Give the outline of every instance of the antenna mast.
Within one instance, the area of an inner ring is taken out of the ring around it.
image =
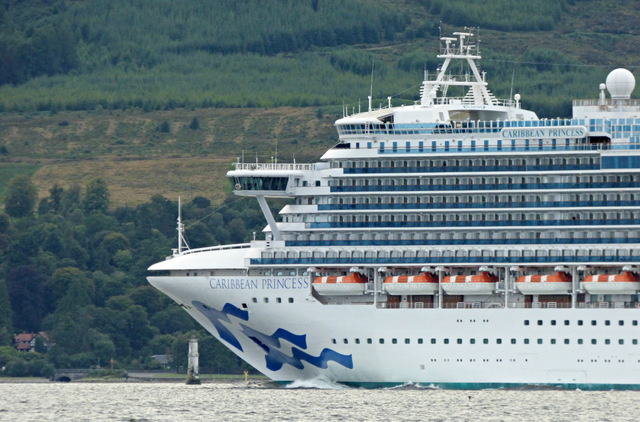
[[[374,70],[375,58],[372,62],[371,78],[370,85],[370,94],[368,98],[368,111],[371,112],[372,110],[372,102],[373,82]]]
[[[178,242],[178,246],[177,250],[173,250],[179,255],[182,253],[183,249],[189,250],[188,244],[184,235],[184,225],[181,218],[181,199],[179,196],[178,201],[178,216],[177,220]]]

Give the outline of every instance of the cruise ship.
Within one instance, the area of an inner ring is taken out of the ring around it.
[[[477,67],[481,57],[474,29],[441,38],[438,56],[442,63],[435,78],[424,77],[416,104],[373,108],[370,96],[367,110],[345,116],[335,122],[340,141],[315,163],[239,162],[227,173],[236,195],[256,197],[265,217],[264,239],[241,244],[189,249],[183,239],[183,224],[178,217],[178,246],[165,261],[150,266],[149,282],[170,297],[234,353],[268,377],[280,383],[318,379],[355,386],[376,387],[409,383],[446,388],[483,388],[544,385],[586,389],[640,389],[640,271],[640,102],[630,98],[636,81],[628,69],[614,69],[599,87],[593,87],[593,99],[574,100],[572,119],[545,119],[523,108],[520,95],[498,100],[487,87],[486,75]],[[290,198],[276,218],[269,209],[266,198]]]

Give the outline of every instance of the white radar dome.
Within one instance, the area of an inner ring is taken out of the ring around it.
[[[606,79],[606,86],[610,94],[612,99],[629,99],[631,94],[635,87],[635,79],[633,75],[629,70],[623,68],[619,68],[610,72]]]

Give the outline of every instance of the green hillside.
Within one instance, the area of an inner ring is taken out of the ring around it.
[[[440,25],[445,34],[466,26],[479,26],[485,58],[483,65],[498,96],[508,96],[512,86],[548,115],[567,114],[569,100],[603,77],[613,65],[635,66],[638,58],[634,3],[629,1],[603,3],[595,0],[527,1],[499,0],[486,7],[485,1],[435,0],[374,1],[356,0],[288,0],[252,1],[214,0],[134,2],[123,0],[74,1],[44,0],[29,2],[5,0],[0,8],[0,109],[11,112],[140,108],[145,111],[177,108],[315,106],[355,104],[368,94],[373,69],[374,97],[384,101],[389,94],[399,101],[413,101],[424,68],[434,72],[438,64],[434,57]],[[550,91],[558,100],[549,102]]]

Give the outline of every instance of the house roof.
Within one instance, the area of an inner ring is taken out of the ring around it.
[[[16,343],[32,342],[31,341],[38,335],[34,333],[21,333],[23,334],[19,334],[15,335],[14,339]]]

